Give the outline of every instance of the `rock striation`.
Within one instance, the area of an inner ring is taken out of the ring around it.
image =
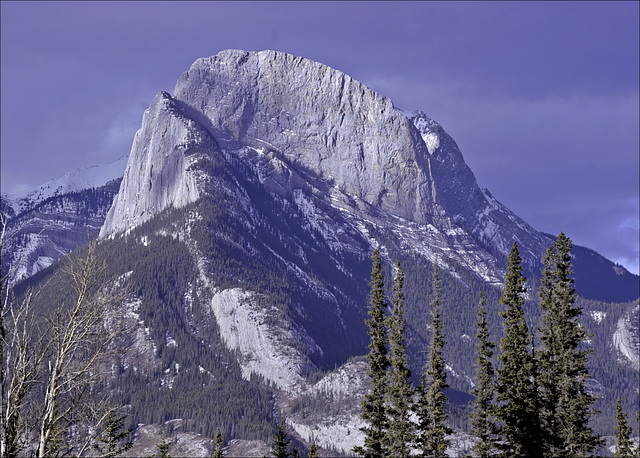
[[[291,167],[314,178],[330,181],[345,194],[412,221],[428,222],[433,202],[432,190],[426,146],[409,120],[395,109],[391,100],[371,90],[345,74],[320,63],[279,52],[267,51],[254,53],[228,49],[213,57],[198,60],[179,78],[175,90],[175,96],[203,114],[227,148],[235,149],[241,146],[272,152]]]
[[[422,249],[432,260],[449,258],[473,270],[485,280],[499,283],[500,269],[490,252],[507,253],[514,238],[526,247],[522,252],[526,263],[535,268],[548,241],[478,186],[455,143],[439,125],[420,112],[407,113],[395,108],[391,100],[371,90],[346,74],[314,61],[275,51],[251,52],[229,49],[212,57],[199,59],[178,79],[173,96],[164,92],[159,94],[145,113],[141,128],[136,135],[121,188],[100,232],[101,237],[122,233],[170,207],[181,207],[205,194],[210,178],[195,164],[217,157],[231,163],[242,161],[257,172],[268,189],[290,197],[296,189],[313,188],[317,200],[321,200],[361,221],[369,221],[382,228],[396,227],[399,220],[413,227]],[[427,240],[420,234],[426,227],[432,240]]]
[[[201,194],[199,183],[200,174],[191,167],[204,156],[218,149],[216,141],[202,125],[191,117],[191,113],[178,101],[164,91],[156,96],[151,105],[144,113],[141,129],[136,133],[128,162],[119,192],[105,220],[100,236],[116,232],[121,232],[141,224],[170,206],[179,208],[198,199]]]

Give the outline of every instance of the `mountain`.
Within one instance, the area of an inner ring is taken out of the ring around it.
[[[442,305],[448,345],[445,349],[454,427],[460,432],[468,427],[464,408],[473,385],[477,294],[482,290],[491,306],[488,319],[494,333],[499,332],[498,302],[507,252],[517,240],[531,287],[527,312],[532,323],[536,323],[535,286],[543,254],[553,239],[535,230],[494,198],[488,190],[480,189],[454,140],[424,113],[398,110],[390,100],[339,71],[322,64],[280,52],[228,50],[196,61],[178,80],[173,95],[161,91],[146,110],[132,146],[124,175],[98,235],[113,279],[132,292],[122,311],[136,329],[120,344],[131,351],[114,363],[112,378],[105,382],[113,400],[130,407],[131,424],[162,424],[166,429],[179,420],[182,429],[211,438],[219,426],[226,438],[269,441],[276,418],[285,418],[297,441],[307,445],[312,439],[325,449],[346,452],[361,439],[358,401],[367,387],[363,359],[368,340],[364,321],[367,315],[371,251],[380,246],[389,284],[392,264],[401,260],[405,273],[407,336],[412,374],[416,380],[424,368],[433,264],[442,268]],[[606,304],[600,301],[628,302],[638,298],[638,278],[589,250],[575,250],[576,286],[586,304],[584,325],[593,331],[596,350],[594,385],[609,397],[634,387],[633,351],[637,334],[631,318],[633,304]],[[16,287],[22,290],[53,275],[54,265]],[[615,279],[614,287],[594,287],[589,282],[598,276]],[[621,330],[613,348],[613,326]],[[461,434],[460,449],[469,442]]]
[[[124,156],[111,164],[76,169],[57,179],[51,180],[33,190],[14,195],[3,195],[0,199],[0,209],[7,222],[2,270],[6,273],[12,265],[11,283],[30,277],[86,242],[88,238],[96,237],[117,191],[128,157]]]
[[[36,206],[49,198],[93,188],[99,188],[111,181],[121,179],[129,157],[125,155],[109,164],[78,168],[67,173],[62,177],[50,180],[34,189],[15,194],[2,194],[3,204],[7,207],[2,210],[12,216],[16,216],[32,209]]]
[[[549,244],[548,236],[538,232],[497,201],[486,189],[480,189],[454,140],[438,124],[419,111],[410,113],[396,109],[390,100],[340,72],[313,61],[278,52],[247,53],[233,49],[195,62],[179,79],[173,97],[165,92],[158,95],[145,113],[141,130],[137,132],[122,188],[100,233],[103,237],[135,226],[171,206],[179,208],[202,197],[218,178],[209,179],[202,165],[217,161],[247,165],[263,187],[279,198],[302,205],[295,192],[306,190],[312,207],[318,200],[362,225],[365,221],[386,232],[402,232],[402,239],[430,260],[451,260],[485,280],[499,285],[505,257],[514,241],[518,242],[525,266],[533,277],[539,275],[542,255]],[[638,296],[638,277],[611,263],[602,263],[603,271],[609,270],[626,285],[625,297],[615,300],[630,300]],[[354,231],[368,239],[367,230]]]

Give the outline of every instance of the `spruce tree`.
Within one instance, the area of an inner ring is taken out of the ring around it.
[[[499,431],[500,438],[499,445],[506,457],[520,457],[541,456],[544,443],[541,436],[539,413],[540,408],[534,371],[534,361],[530,347],[531,339],[523,311],[524,300],[523,296],[527,291],[521,265],[521,259],[515,242],[508,257],[504,290],[500,301],[507,309],[499,314],[504,320],[504,335],[499,344],[500,354],[498,358],[502,366],[497,371],[497,402],[496,417],[501,424]]]
[[[317,447],[315,441],[313,441],[310,448],[309,454],[309,458],[318,458],[318,454]]]
[[[633,458],[634,454],[632,449],[633,445],[630,438],[633,429],[627,425],[626,416],[623,410],[620,397],[619,399],[618,397],[616,407],[616,419],[617,423],[616,428],[616,436],[617,448],[614,457],[619,458]]]
[[[173,458],[168,453],[170,443],[167,443],[164,433],[161,438],[161,442],[155,446],[159,450],[152,456],[155,458]]]
[[[413,424],[410,418],[412,399],[411,373],[409,367],[405,344],[405,335],[406,325],[404,315],[405,300],[404,291],[404,274],[398,261],[396,268],[392,297],[393,311],[390,318],[389,333],[390,364],[388,398],[388,412],[389,428],[387,435],[388,454],[395,457],[409,457],[413,438]]]
[[[484,458],[495,454],[497,426],[495,422],[495,402],[494,398],[495,382],[495,374],[492,360],[495,344],[491,342],[486,317],[486,301],[482,292],[480,293],[477,327],[477,373],[476,377],[477,385],[471,392],[475,397],[472,403],[472,432],[478,439],[473,448],[477,456]]]
[[[287,448],[291,440],[288,437],[284,423],[284,420],[278,424],[278,429],[274,437],[273,442],[274,449],[269,453],[273,456],[277,458],[286,458],[291,457],[287,449]]]
[[[423,457],[445,457],[449,441],[444,437],[452,431],[446,424],[448,417],[446,410],[447,398],[443,390],[448,387],[446,380],[445,363],[442,353],[445,344],[444,327],[441,316],[439,266],[435,263],[433,280],[434,290],[434,297],[431,310],[431,333],[426,374],[421,377],[421,383],[418,391],[419,397],[416,409],[418,424],[416,435],[416,444]]]
[[[133,446],[132,441],[122,441],[132,432],[132,428],[123,432],[124,421],[127,415],[116,416],[114,409],[110,409],[107,414],[106,421],[106,425],[104,430],[100,436],[96,437],[96,442],[94,446],[100,458],[112,458],[121,456]]]
[[[215,438],[216,447],[214,452],[212,456],[212,458],[223,458],[223,450],[224,440],[219,428],[218,427]]]
[[[539,292],[543,314],[540,338],[543,346],[537,353],[538,376],[542,406],[541,419],[549,454],[556,456],[562,455],[567,457],[589,455],[600,442],[589,426],[589,417],[593,412],[592,408],[595,398],[586,392],[585,384],[589,377],[586,362],[590,350],[583,345],[589,336],[586,330],[580,326],[578,320],[582,312],[581,308],[576,306],[576,294],[573,284],[571,260],[572,241],[561,232],[552,246],[548,248],[543,259],[544,269]]]
[[[389,363],[387,348],[387,338],[385,312],[386,306],[384,288],[384,278],[381,263],[380,251],[376,248],[372,255],[372,267],[369,318],[365,322],[369,328],[368,333],[370,337],[369,352],[367,356],[369,367],[367,372],[371,382],[371,390],[366,394],[362,403],[363,411],[361,416],[368,425],[360,429],[365,433],[364,445],[354,447],[353,452],[370,457],[380,457],[387,456],[385,441],[388,426],[387,413],[385,403],[386,386]]]

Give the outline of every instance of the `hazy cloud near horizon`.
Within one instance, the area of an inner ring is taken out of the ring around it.
[[[74,168],[110,162],[128,153],[145,109],[159,90],[172,92],[177,78],[197,59],[231,47],[250,50],[275,49],[317,60],[345,72],[409,110],[420,109],[441,124],[456,141],[479,183],[535,228],[555,234],[562,230],[577,243],[591,247],[638,274],[639,190],[639,3],[633,2],[109,2],[1,2],[2,137],[2,192],[31,188]]]

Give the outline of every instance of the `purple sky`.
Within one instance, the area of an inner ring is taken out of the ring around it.
[[[238,2],[1,2],[1,192],[14,192],[35,186],[77,167],[111,162],[128,152],[145,108],[159,90],[173,91],[176,80],[198,57],[211,56],[228,47],[250,50],[275,49],[316,60],[343,71],[392,99],[398,108],[420,109],[441,124],[458,144],[480,185],[536,228],[556,235],[561,229],[577,243],[592,248],[638,274],[639,232],[639,2],[327,2]]]

